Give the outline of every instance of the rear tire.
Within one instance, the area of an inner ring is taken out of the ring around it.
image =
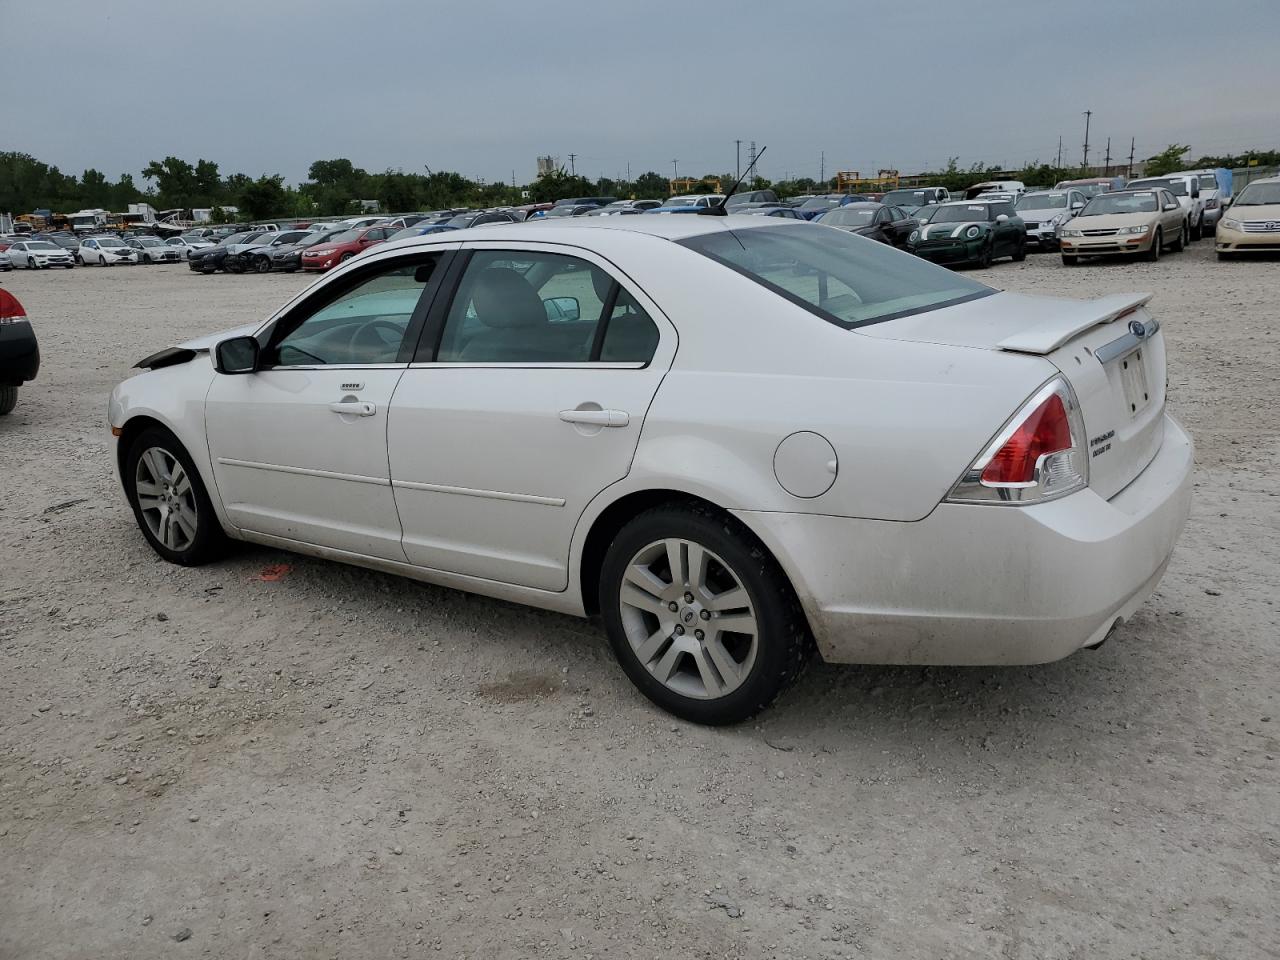
[[[600,606],[611,646],[623,670],[645,696],[668,712],[692,722],[713,725],[739,723],[765,708],[800,675],[814,648],[805,617],[787,579],[772,557],[738,521],[702,505],[672,505],[656,507],[631,520],[617,535],[606,552],[600,583]],[[743,631],[714,625],[731,622]],[[672,571],[672,555],[681,570]]]
[[[139,528],[156,553],[169,562],[186,566],[202,565],[224,554],[228,543],[201,478],[190,456],[173,434],[162,427],[148,427],[134,439],[124,459],[122,479]]]
[[[15,407],[17,402],[18,390],[18,386],[0,386],[0,415],[8,415]]]

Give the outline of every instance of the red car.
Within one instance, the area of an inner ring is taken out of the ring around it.
[[[397,229],[389,227],[372,226],[370,227],[348,230],[315,247],[304,250],[301,261],[303,271],[325,271],[347,260],[370,247],[388,239]]]

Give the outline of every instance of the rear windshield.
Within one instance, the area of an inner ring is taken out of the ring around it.
[[[678,242],[748,277],[790,301],[839,326],[848,329],[937,308],[995,293],[993,289],[929,262],[845,232],[817,231],[805,226],[778,226],[721,231],[688,238]]]

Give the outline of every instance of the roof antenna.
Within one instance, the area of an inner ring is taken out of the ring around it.
[[[718,204],[697,210],[699,215],[718,216],[727,216],[726,204],[728,199],[735,193],[741,184],[746,178],[767,149],[767,146],[761,148],[751,163],[734,185]]]

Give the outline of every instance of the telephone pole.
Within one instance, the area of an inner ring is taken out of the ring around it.
[[[678,179],[678,159],[672,159],[673,169],[673,180]]]
[[[1111,161],[1110,146],[1110,137],[1108,137],[1104,163],[1105,167],[1104,176],[1110,176],[1110,165]]]
[[[825,183],[825,151],[822,151],[820,157],[820,172],[819,183]]]
[[[570,161],[571,169],[571,176],[576,176],[575,162],[576,158],[576,153],[569,153],[568,156]]]
[[[1059,139],[1057,157],[1057,168],[1060,170],[1062,167],[1062,138],[1060,134]]]
[[[740,155],[742,140],[737,138],[735,141],[735,179],[741,179],[741,155]]]
[[[1135,138],[1131,137],[1131,149],[1130,151],[1126,177],[1127,179],[1132,178],[1135,147]]]
[[[1089,129],[1092,111],[1087,109],[1084,113],[1086,120],[1086,125],[1083,149],[1083,161],[1082,166],[1087,173],[1088,166],[1089,144]]]

